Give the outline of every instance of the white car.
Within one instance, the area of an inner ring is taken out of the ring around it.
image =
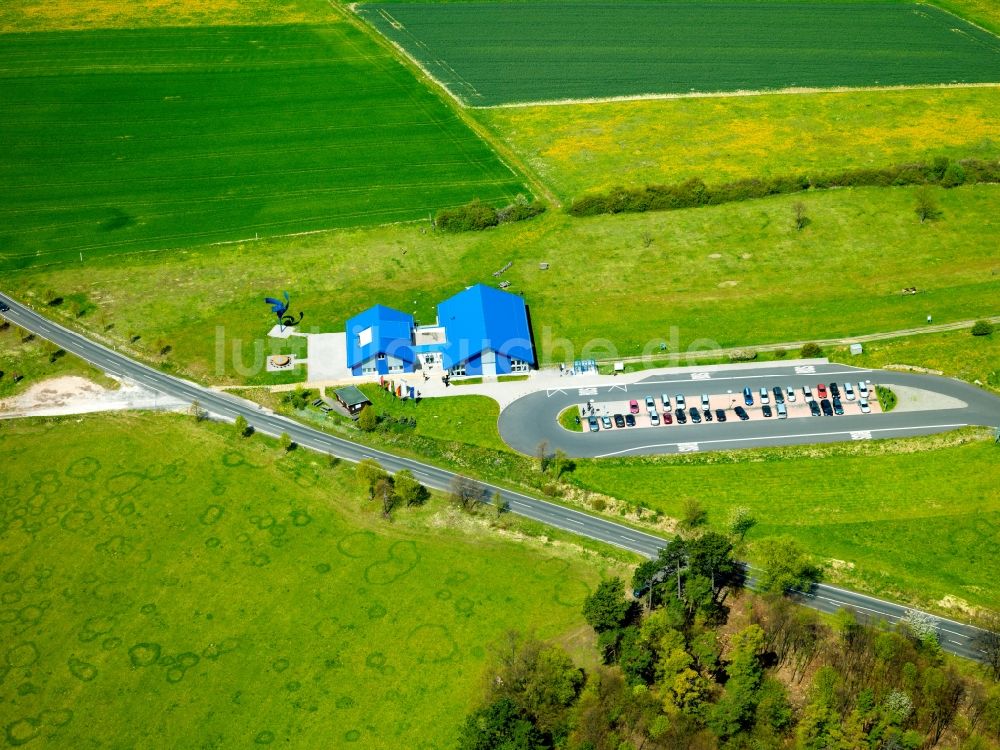
[[[681,394],[677,394],[675,397],[676,410],[681,410],[685,408],[686,404],[684,396]]]
[[[870,406],[867,400],[863,398],[859,400],[859,405],[862,413],[866,414],[871,412]]]
[[[761,387],[759,393],[760,402],[763,406],[770,403],[770,398],[768,390],[766,387]]]
[[[796,402],[796,396],[793,387],[786,387],[787,396],[786,398],[788,402]]]
[[[787,418],[787,409],[785,403],[777,403],[776,406],[777,415],[779,419],[783,419]]]
[[[811,387],[807,385],[802,386],[802,390],[803,394],[805,400],[808,401],[812,400],[813,396],[812,395]]]
[[[670,411],[671,407],[670,406],[670,400],[668,394],[664,393],[660,395],[662,402],[664,411]]]
[[[658,414],[655,410],[649,410],[649,417],[651,425],[656,426],[660,425],[660,418]]]
[[[859,380],[857,390],[859,398],[866,399],[869,397],[869,391],[865,382]]]
[[[701,394],[701,400],[702,408],[706,410],[710,408],[710,400],[708,394]]]
[[[846,381],[844,384],[844,392],[846,400],[851,401],[855,400],[855,392],[851,383]]]

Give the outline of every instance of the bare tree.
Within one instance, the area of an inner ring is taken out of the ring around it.
[[[1000,612],[989,611],[978,618],[978,625],[982,630],[975,639],[975,644],[984,654],[984,663],[994,680],[1000,680]]]
[[[792,205],[792,210],[794,223],[796,230],[800,231],[806,227],[810,222],[806,212],[806,205],[799,200]]]
[[[451,482],[451,502],[463,510],[470,511],[474,510],[479,503],[486,500],[487,494],[483,485],[467,477],[456,475]]]

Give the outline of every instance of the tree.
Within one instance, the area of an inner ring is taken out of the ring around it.
[[[552,473],[557,481],[565,473],[573,471],[575,464],[567,455],[563,450],[557,449],[550,460],[550,466]]]
[[[694,576],[702,576],[710,581],[713,603],[718,603],[725,589],[742,587],[744,576],[742,565],[733,558],[733,544],[726,536],[717,532],[710,532],[688,542],[688,557],[689,573]]]
[[[930,744],[937,745],[944,731],[951,723],[961,706],[964,693],[964,682],[952,667],[945,668],[929,667],[924,670],[921,689],[922,695],[922,705],[918,712],[919,719],[929,727],[932,740]]]
[[[199,400],[193,400],[188,411],[189,414],[195,422],[199,422],[203,421],[207,418],[208,414],[201,406]]]
[[[376,481],[371,490],[372,498],[380,501],[382,505],[382,513],[385,518],[391,518],[391,512],[394,508],[398,500],[395,491],[393,479],[386,474],[382,474]]]
[[[241,437],[245,437],[249,435],[250,427],[245,417],[241,413],[236,417],[234,426],[237,435]]]
[[[543,440],[536,447],[535,457],[537,462],[538,470],[543,473],[545,472],[548,467],[549,460],[548,449],[548,443]]]
[[[295,449],[296,445],[295,443],[287,432],[282,432],[279,438],[279,443],[282,449],[287,453]]]
[[[782,537],[761,540],[754,545],[754,549],[763,569],[758,581],[758,586],[761,591],[783,594],[794,591],[804,593],[809,591],[822,577],[822,569],[816,565],[795,540]]]
[[[601,582],[593,594],[589,595],[586,599],[583,606],[583,614],[588,623],[599,633],[620,629],[630,619],[632,612],[632,605],[625,597],[623,579],[616,577]]]
[[[703,526],[707,523],[708,515],[706,510],[697,499],[689,498],[684,501],[681,517],[678,523],[678,529],[689,533]]]
[[[929,189],[925,186],[920,188],[916,194],[915,212],[922,223],[927,221],[936,219],[940,213],[935,200]]]
[[[356,475],[361,486],[367,490],[369,494],[369,499],[374,499],[374,492],[377,482],[387,475],[380,465],[374,460],[369,458],[364,458],[358,464],[356,470]]]
[[[363,431],[368,432],[374,431],[378,425],[378,415],[372,406],[366,405],[360,412],[357,423],[359,428]]]
[[[820,346],[812,341],[803,345],[800,350],[800,357],[806,359],[822,357],[823,356],[823,352]]]
[[[765,634],[759,625],[751,625],[735,635],[732,640],[732,649],[726,671],[729,677],[723,697],[712,708],[709,719],[709,725],[723,738],[727,738],[751,726],[760,696],[759,691],[763,675],[761,657],[764,652]]]
[[[400,502],[408,506],[415,505],[421,505],[425,502],[429,495],[427,490],[414,476],[409,470],[403,469],[396,473],[394,479],[394,483],[395,493]]]
[[[729,526],[730,534],[742,542],[745,538],[746,534],[757,524],[757,519],[752,514],[749,508],[739,506],[733,508],[730,515]]]
[[[478,504],[486,499],[486,492],[484,487],[479,483],[467,477],[457,475],[452,479],[451,486],[451,494],[450,498],[453,504],[464,510],[469,511],[475,510]]]
[[[793,219],[796,230],[800,231],[806,227],[810,222],[806,212],[806,205],[800,201],[796,201],[792,206]]]
[[[495,508],[498,519],[503,513],[509,511],[509,503],[501,496],[500,492],[495,492],[493,496],[493,507]]]
[[[984,662],[994,680],[1000,681],[1000,613],[993,611],[987,611],[981,615],[977,624],[982,629],[975,639],[975,643],[984,654]]]
[[[474,712],[468,716],[459,736],[458,745],[459,750],[537,750],[546,746],[540,733],[534,725],[522,715],[514,702],[507,698],[501,698]]]
[[[993,333],[995,327],[989,322],[984,320],[980,320],[975,322],[971,330],[972,336],[987,336]]]
[[[964,168],[959,163],[950,163],[941,177],[939,184],[945,188],[953,188],[962,185],[966,179],[966,174]]]

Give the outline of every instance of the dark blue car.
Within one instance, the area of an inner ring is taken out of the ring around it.
[[[753,406],[754,403],[753,394],[749,387],[745,387],[743,390],[744,403],[748,406]]]

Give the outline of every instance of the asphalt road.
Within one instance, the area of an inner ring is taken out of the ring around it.
[[[506,443],[522,453],[533,455],[542,440],[553,450],[560,449],[573,457],[598,457],[642,455],[904,437],[936,433],[970,425],[1000,426],[1000,398],[967,383],[944,377],[859,368],[833,363],[804,366],[732,367],[650,377],[633,384],[616,383],[612,376],[599,386],[550,389],[525,396],[507,406],[499,417],[499,432]],[[743,423],[731,415],[728,422],[603,430],[596,433],[567,431],[556,422],[562,409],[593,399],[597,402],[637,399],[643,411],[645,395],[653,395],[659,404],[660,394],[684,394],[689,406],[698,406],[700,393],[725,394],[730,390],[736,404],[743,404],[742,389],[748,385],[756,395],[761,387],[811,385],[831,382],[856,382],[861,379],[884,385],[908,386],[945,395],[967,404],[961,408],[848,415],[836,417],[755,418]]]
[[[198,401],[203,408],[219,417],[231,420],[242,414],[255,430],[275,437],[285,432],[300,446],[354,462],[371,457],[390,473],[408,468],[427,487],[448,492],[455,474],[432,465],[385,452],[330,435],[264,409],[258,405],[225,393],[220,393],[151,368],[51,321],[1,293],[0,302],[10,307],[2,316],[111,374],[132,380],[147,387],[188,402]],[[668,540],[617,523],[502,487],[483,483],[487,499],[497,492],[509,505],[510,511],[560,529],[593,539],[649,557],[655,557]],[[835,587],[821,584],[815,591],[801,598],[805,604],[821,611],[832,612],[842,607],[851,607],[861,615],[894,623],[905,613],[906,607]],[[939,636],[944,649],[959,656],[976,659],[982,654],[974,643],[980,629],[965,624],[939,618]]]

